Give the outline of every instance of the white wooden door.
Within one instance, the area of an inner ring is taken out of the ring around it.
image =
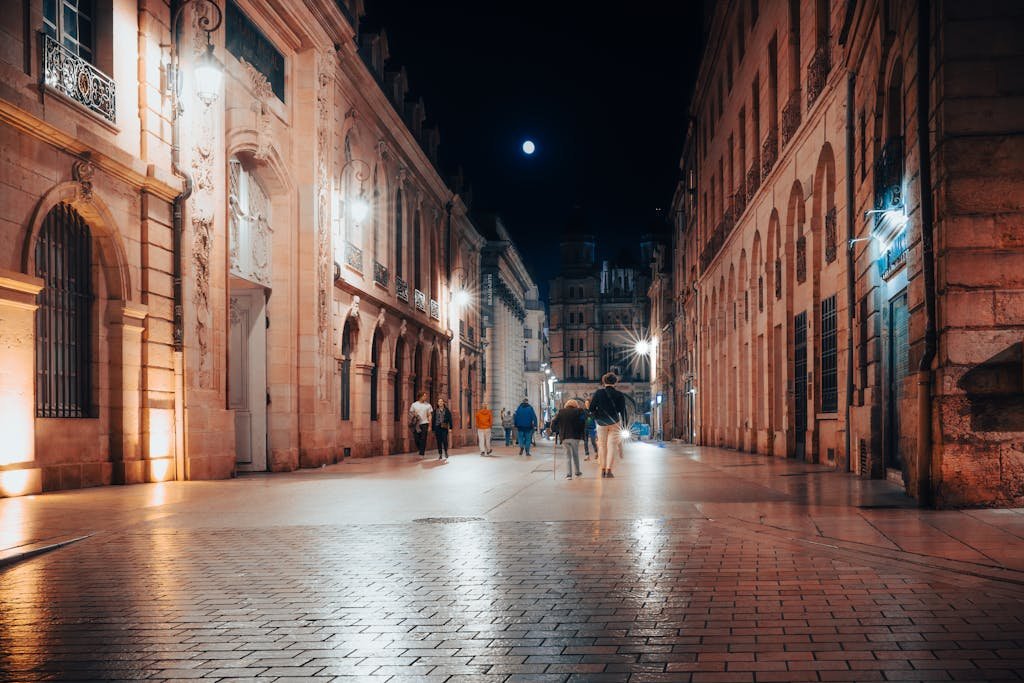
[[[239,471],[267,471],[267,421],[266,336],[265,297],[262,289],[244,289],[230,292],[229,374],[228,399],[230,408],[235,412],[236,466]]]

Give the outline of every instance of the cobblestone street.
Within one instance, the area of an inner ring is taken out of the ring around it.
[[[561,459],[553,481],[549,445],[530,461],[500,447],[496,459],[456,452],[447,464],[408,456],[351,461],[319,470],[209,482],[115,487],[0,501],[0,536],[8,553],[90,533],[83,541],[0,568],[0,676],[5,680],[159,680],[718,681],[1018,680],[1024,670],[1024,516],[1018,511],[921,512],[886,482],[861,480],[815,466],[711,449],[633,444],[611,481],[587,468],[583,480],[564,481]]]

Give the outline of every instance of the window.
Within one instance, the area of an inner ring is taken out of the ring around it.
[[[582,352],[583,350],[584,352],[584,341],[582,338],[578,340],[578,350]]]
[[[342,347],[340,398],[340,418],[345,421],[350,420],[351,416],[351,377],[352,355],[353,348],[352,339],[352,327],[350,322],[346,322],[342,334]]]
[[[397,277],[403,277],[403,266],[403,197],[400,189],[396,191],[395,206],[395,272]]]
[[[532,339],[533,337],[533,333],[532,329],[528,328],[524,328],[524,338],[527,339]]]
[[[36,408],[37,418],[92,418],[91,318],[90,314],[93,295],[91,284],[91,236],[88,226],[80,215],[68,204],[58,204],[46,216],[36,244],[36,275],[45,281],[36,315],[37,338],[36,353]]]
[[[569,340],[569,351],[575,351],[575,339],[571,338]]]
[[[66,48],[83,59],[95,64],[94,47],[94,11],[93,0],[44,0],[43,5],[44,22],[43,32],[62,44]]]
[[[413,280],[415,289],[422,291],[421,250],[421,223],[419,210],[414,216],[413,237]]]
[[[404,383],[403,368],[404,342],[400,339],[396,342],[394,363],[395,371],[395,375],[393,389],[393,417],[395,422],[399,421],[403,411],[402,388]]]
[[[377,330],[372,341],[371,356],[370,381],[370,417],[371,421],[379,421],[379,416],[378,395],[380,354],[381,338],[380,330]]]
[[[822,301],[821,308],[821,408],[822,412],[829,413],[836,412],[838,407],[837,382],[837,360],[836,343],[837,339],[836,320],[836,296],[834,295]]]
[[[571,365],[569,367],[569,376],[572,378],[576,377],[575,376],[575,366]]]

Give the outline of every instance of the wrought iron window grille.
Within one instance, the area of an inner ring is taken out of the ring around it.
[[[48,89],[82,106],[111,124],[116,124],[116,82],[89,62],[61,44],[49,35],[41,32],[42,50],[42,83]]]

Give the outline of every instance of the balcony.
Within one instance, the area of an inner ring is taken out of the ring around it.
[[[345,242],[345,261],[346,265],[360,273],[363,273],[363,254],[362,250],[350,242]]]
[[[389,287],[389,271],[387,267],[380,263],[375,261],[374,264],[374,282],[379,285],[385,288]]]
[[[525,361],[525,372],[541,372],[541,367],[540,361]]]
[[[731,203],[731,209],[730,213],[732,214],[734,220],[738,219],[744,212],[747,205],[746,194],[744,190],[740,189],[733,195]]]
[[[723,246],[728,232],[732,228],[731,224],[728,225],[724,219],[719,222],[706,244],[701,254],[700,260],[702,272],[706,271],[708,267]]]
[[[414,293],[414,304],[416,309],[421,311],[426,312],[426,297],[425,293],[415,288]]]
[[[396,285],[396,294],[398,299],[407,303],[409,302],[409,283],[397,275],[395,279]]]
[[[904,206],[904,200],[902,192],[904,151],[902,135],[888,139],[874,164],[875,186],[875,228],[880,229],[887,217],[883,212],[893,210],[902,210]]]
[[[751,167],[746,174],[746,201],[749,203],[754,197],[760,185],[761,180],[760,171],[760,163],[758,159],[755,159]]]
[[[90,63],[72,52],[46,34],[42,34],[43,46],[43,62],[42,75],[44,85],[51,90],[85,107],[111,124],[116,124],[116,84],[113,79],[102,72]]]
[[[831,68],[830,53],[826,46],[821,46],[816,49],[808,68],[808,80],[807,89],[808,101],[807,105],[809,110],[817,98],[824,89]]]
[[[430,317],[436,320],[440,320],[440,309],[439,302],[433,299],[430,299],[429,306],[429,313]]]
[[[776,127],[771,128],[767,137],[763,144],[762,149],[761,174],[762,179],[767,177],[776,163],[778,156],[778,132]]]
[[[797,131],[801,123],[801,112],[799,90],[792,93],[787,103],[782,111],[782,144],[784,147]]]

